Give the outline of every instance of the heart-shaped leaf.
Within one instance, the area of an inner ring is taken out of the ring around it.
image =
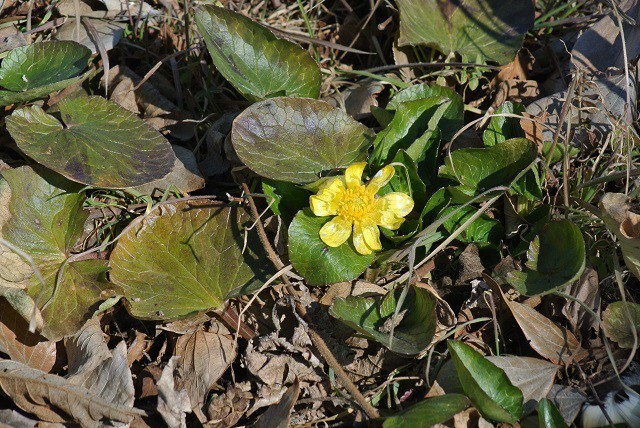
[[[289,226],[288,235],[288,242],[289,255],[291,262],[295,268],[305,279],[310,285],[321,285],[352,280],[358,277],[375,259],[375,254],[365,255],[359,254],[353,246],[351,239],[338,247],[329,247],[320,239],[319,232],[322,226],[331,219],[327,217],[317,217],[308,209],[299,211]]]
[[[453,416],[469,407],[470,403],[466,396],[459,394],[448,394],[426,399],[391,417],[386,418],[383,424],[383,428],[428,428],[445,422],[453,417]]]
[[[523,393],[513,385],[503,370],[497,367],[468,345],[458,341],[448,341],[448,345],[461,386],[467,396],[484,417],[490,420],[498,422],[505,422],[513,424],[518,421],[523,412]]]
[[[616,342],[621,348],[630,349],[634,348],[634,328],[636,332],[636,337],[640,337],[640,305],[635,303],[629,302],[617,301],[609,304],[606,309],[603,315],[603,321],[607,337]],[[636,343],[636,346],[640,346],[640,343]]]
[[[322,172],[364,159],[371,143],[369,129],[353,119],[341,110],[333,107],[324,102],[310,99],[286,98],[274,98],[254,104],[238,116],[234,121],[231,135],[233,146],[238,156],[250,169],[263,176],[271,179],[306,184],[317,180]]]
[[[513,138],[486,148],[469,148],[456,150],[446,157],[445,163],[439,170],[440,176],[458,181],[462,186],[461,190],[470,194],[478,194],[496,186],[508,186],[524,170],[528,168],[537,156],[537,149],[534,143],[524,138]]]
[[[508,276],[508,282],[522,294],[529,296],[547,294],[564,287],[577,280],[584,270],[586,261],[585,244],[581,231],[575,224],[569,221],[554,221],[546,224],[539,235],[531,242],[527,255],[528,260],[523,271],[513,271]]]
[[[354,329],[372,338],[397,353],[407,355],[414,355],[419,353],[429,346],[435,333],[436,323],[436,299],[427,289],[411,285],[397,317],[392,341],[390,333],[402,289],[398,288],[384,296],[378,297],[349,296],[345,298],[336,299],[330,310],[330,314]]]
[[[504,236],[504,229],[501,223],[497,220],[491,218],[483,213],[458,235],[457,239],[462,242],[467,243],[490,244],[497,245]],[[439,217],[444,217],[451,214],[451,217],[444,221],[443,228],[450,234],[456,230],[478,211],[476,207],[468,206],[451,206],[442,211]]]
[[[525,33],[532,27],[534,20],[534,4],[528,0],[519,0],[510,2],[507,8],[502,0],[427,1],[421,0],[396,0],[400,13],[400,34],[398,42],[399,46],[425,44],[435,47],[447,55],[456,52],[462,55],[463,60],[476,61],[478,57],[504,64],[511,62],[522,45]]]
[[[318,98],[320,92],[321,76],[319,67],[307,52],[292,42],[278,38],[265,27],[238,13],[212,6],[206,6],[196,11],[195,18],[196,23],[203,36],[214,63],[222,75],[244,96],[251,101],[256,101],[279,96]]]
[[[450,100],[438,125],[442,132],[442,137],[447,140],[451,140],[454,134],[460,130],[464,124],[464,103],[462,97],[452,89],[437,85],[432,85],[424,83],[411,86],[397,93],[388,103],[387,109],[397,110],[400,104],[405,102],[434,97],[443,97]]]
[[[108,264],[102,260],[88,260],[65,263],[71,249],[81,236],[87,213],[82,211],[84,196],[78,193],[79,186],[42,167],[25,167],[7,170],[2,173],[11,188],[10,218],[2,230],[4,237],[33,258],[45,281],[44,287],[35,276],[31,276],[28,293],[40,309],[44,318],[43,336],[55,341],[66,335],[74,334],[93,314],[102,298],[100,293],[110,288],[105,276]]]
[[[72,41],[50,41],[35,43],[17,48],[9,52],[0,65],[0,87],[5,89],[0,89],[0,106],[24,102],[39,98],[64,88],[78,80],[77,76],[86,67],[91,51],[80,44]]]
[[[16,111],[6,119],[7,128],[21,150],[38,162],[74,181],[92,186],[108,188],[123,188],[139,186],[163,178],[173,169],[176,157],[168,141],[160,134],[132,113],[101,97],[94,96],[85,98],[65,99],[58,104],[64,124],[38,106],[29,107]]]
[[[249,220],[242,209],[205,201],[191,201],[164,205],[146,216],[140,217],[130,224],[118,242],[110,258],[112,282],[122,287],[132,315],[139,318],[160,320],[173,319],[210,309],[220,309],[228,297],[249,292],[252,287],[248,284],[256,274],[248,262],[260,267],[254,254],[247,248],[243,254],[244,239],[242,226]]]

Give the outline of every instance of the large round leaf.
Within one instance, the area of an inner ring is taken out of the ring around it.
[[[64,88],[78,79],[74,78],[86,67],[91,51],[82,45],[72,41],[51,41],[36,43],[16,48],[8,53],[0,66],[0,86],[6,90],[0,90],[0,106],[29,101],[35,99]]]
[[[508,282],[512,285],[522,294],[530,296],[535,295],[547,294],[569,285],[574,281],[578,279],[584,270],[586,261],[585,244],[581,231],[575,224],[569,221],[554,221],[545,225],[540,234],[534,238],[527,253],[528,260],[524,270],[511,272],[508,276]]]
[[[534,11],[533,2],[529,0],[514,0],[507,4],[502,0],[464,0],[454,1],[396,0],[400,13],[400,34],[398,42],[399,46],[425,44],[436,47],[446,55],[455,52],[460,53],[464,60],[475,61],[478,57],[504,64],[511,62],[522,45],[524,36],[534,23]]]
[[[82,234],[84,223],[88,214],[82,210],[84,195],[77,193],[80,186],[40,166],[34,167],[24,166],[16,169],[6,170],[2,174],[11,188],[10,218],[2,229],[3,237],[31,256],[44,278],[44,285],[32,274],[27,292],[41,311],[44,319],[43,335],[51,340],[59,340],[64,336],[74,334],[93,314],[103,299],[101,293],[111,287],[105,276],[107,268],[105,260],[87,260],[65,263],[73,246]]]
[[[240,159],[251,169],[261,175],[271,179],[304,184],[316,181],[322,172],[363,159],[371,143],[368,128],[353,119],[341,110],[333,107],[324,102],[310,99],[284,98],[275,98],[252,105],[236,118],[233,124],[232,135],[233,146]]]
[[[319,68],[309,53],[290,41],[279,39],[263,26],[240,14],[219,7],[205,6],[197,11],[195,15],[196,23],[203,36],[214,63],[222,75],[244,96],[251,101],[255,101],[278,96],[291,96],[317,98],[320,92],[321,76]]]
[[[121,188],[134,187],[160,179],[167,175],[173,168],[176,158],[169,142],[160,134],[132,113],[101,97],[94,96],[84,98],[68,99],[58,103],[63,123],[37,106],[28,107],[17,111],[6,119],[7,128],[21,150],[38,162],[74,181],[102,188]]]
[[[468,345],[458,341],[448,341],[447,345],[451,353],[452,359],[462,388],[467,396],[484,417],[490,420],[498,422],[505,422],[513,424],[521,417],[523,410],[523,393],[513,385],[503,370],[496,366]]]
[[[191,201],[165,205],[132,223],[119,241],[110,258],[112,270],[110,276],[112,281],[123,288],[133,316],[144,319],[173,319],[209,309],[220,309],[227,297],[244,293],[242,288],[254,277],[254,271],[247,263],[256,258],[248,249],[243,253],[244,239],[242,225],[246,220],[246,214],[240,208],[204,201],[197,202]]]
[[[322,226],[329,221],[330,217],[315,217],[308,208],[298,212],[289,227],[288,235],[289,241],[289,257],[294,267],[305,279],[310,285],[320,285],[352,280],[358,277],[375,259],[375,254],[365,255],[359,254],[353,246],[351,238],[345,243],[338,247],[329,247],[320,239],[319,232]]]

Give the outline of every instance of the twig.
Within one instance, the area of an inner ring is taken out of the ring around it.
[[[307,323],[309,327],[309,335],[314,346],[328,365],[332,368],[340,385],[345,388],[370,419],[375,419],[379,417],[377,409],[372,406],[349,378],[338,361],[337,361],[324,340],[315,330],[312,326],[312,322],[307,312],[306,307],[299,301],[300,294],[292,285],[287,276],[282,276],[287,294],[295,298],[297,312]],[[284,265],[279,259],[268,238],[262,224],[259,220],[259,214],[249,188],[244,182],[242,184],[250,209],[252,215],[257,222],[257,232],[270,260],[278,270],[282,269]]]

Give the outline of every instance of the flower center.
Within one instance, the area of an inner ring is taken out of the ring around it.
[[[359,221],[369,214],[375,212],[376,204],[375,195],[367,191],[365,185],[361,185],[357,187],[343,191],[338,204],[338,215],[349,221]]]

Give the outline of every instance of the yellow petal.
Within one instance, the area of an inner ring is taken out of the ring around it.
[[[343,244],[349,237],[352,231],[352,223],[339,216],[337,216],[322,227],[319,232],[321,240],[327,245],[331,247],[337,247]]]
[[[375,223],[379,226],[383,227],[390,230],[397,230],[401,226],[404,221],[404,219],[397,216],[391,211],[387,210],[381,210],[383,211],[378,211],[373,215],[373,219]]]
[[[389,182],[395,173],[394,167],[390,165],[387,165],[377,172],[367,185],[367,190],[374,194],[376,193]]]
[[[339,196],[345,189],[344,183],[341,177],[334,177],[334,178],[327,180],[320,188],[317,194],[310,197],[310,207],[313,213],[317,216],[337,215]]]
[[[377,202],[377,207],[379,211],[384,212],[389,211],[397,216],[401,218],[407,216],[412,210],[414,206],[414,200],[408,195],[401,192],[392,192],[380,197]]]
[[[360,254],[367,255],[382,248],[379,237],[379,231],[376,225],[372,223],[363,223],[358,222],[354,223],[353,232],[353,242],[356,249]]]
[[[362,184],[362,176],[364,169],[367,165],[366,162],[359,162],[350,165],[345,172],[345,179],[347,187],[351,189],[356,188]]]

